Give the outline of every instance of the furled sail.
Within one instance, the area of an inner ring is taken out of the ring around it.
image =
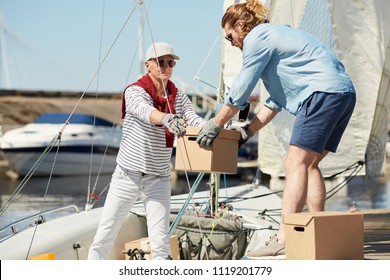
[[[390,103],[389,97],[390,93],[389,81],[390,65],[389,57],[390,51],[390,17],[386,16],[387,4],[385,0],[359,1],[309,0],[305,1],[291,0],[273,0],[264,2],[270,8],[269,15],[270,22],[274,24],[288,24],[296,28],[300,28],[313,34],[334,51],[343,63],[355,86],[358,98],[354,113],[340,144],[337,153],[328,155],[320,165],[324,176],[329,176],[339,172],[360,161],[365,162],[365,166],[358,175],[378,176],[383,175],[386,154],[387,128],[387,120]],[[284,160],[287,152],[294,116],[283,110],[275,118],[272,122],[259,132],[259,154],[258,163],[262,171],[273,176],[284,176]],[[227,85],[239,71],[239,67],[233,66],[232,61],[242,61],[240,52],[230,53],[233,48],[225,43],[222,48],[223,68],[227,71],[222,77]],[[266,89],[261,85],[261,104],[268,96]],[[235,1],[227,0],[225,4],[225,9]],[[234,68],[236,73],[232,73],[230,68]]]

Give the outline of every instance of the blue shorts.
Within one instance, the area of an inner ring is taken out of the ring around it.
[[[349,121],[356,103],[356,93],[337,93],[315,92],[305,100],[300,111],[297,113],[290,142],[291,145],[295,145],[304,148],[312,150],[321,154],[326,150],[332,152],[336,152],[339,143]]]

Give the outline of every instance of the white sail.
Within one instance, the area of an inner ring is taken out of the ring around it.
[[[232,47],[230,43],[226,40],[222,40],[221,51],[221,70],[222,74],[221,79],[221,88],[227,90],[224,88],[230,88],[235,76],[237,75],[239,71],[242,66],[242,57],[241,52],[238,48]],[[223,10],[225,12],[227,8],[234,4],[236,2],[241,2],[239,1],[229,0],[225,0]],[[222,38],[224,38],[225,34],[222,34]]]
[[[230,88],[233,81],[242,66],[242,51],[235,47],[232,47],[230,42],[226,40],[222,40],[221,54],[222,74],[222,82],[225,87]],[[298,23],[302,15],[302,12],[307,1],[305,0],[292,0],[290,9],[286,9],[280,6],[283,2],[275,1],[264,0],[263,2],[266,6],[270,7],[270,12],[269,16],[274,16],[278,22],[285,22],[286,19],[290,19],[292,20],[287,22],[292,25],[291,23],[294,22]],[[226,11],[226,9],[235,3],[242,3],[247,1],[245,0],[225,0],[224,3],[223,10]],[[278,10],[278,14],[273,14],[273,10]]]
[[[387,136],[387,117],[390,105],[389,92],[389,61],[390,17],[386,16],[386,0],[361,1],[309,0],[305,1],[283,0],[274,0],[264,2],[270,8],[269,17],[271,24],[286,24],[308,31],[317,37],[336,53],[344,65],[353,82],[357,92],[357,102],[354,113],[340,144],[337,153],[328,155],[322,163],[321,168],[324,176],[329,176],[341,171],[359,161],[367,163],[358,175],[367,175],[374,176],[383,175],[384,167]],[[284,176],[284,162],[290,137],[294,116],[285,111],[281,111],[271,123],[259,132],[259,152],[258,163],[262,171],[273,176]],[[233,61],[242,61],[241,54],[230,54],[232,47],[224,43],[223,50],[224,54],[223,66],[227,73],[222,76],[228,85],[241,68],[233,66],[236,72],[232,74],[229,65],[233,65]],[[261,86],[261,104],[268,96],[267,90]],[[227,0],[225,4],[225,9],[235,1]]]
[[[387,120],[389,109],[389,96],[390,92],[389,83],[389,54],[390,32],[390,19],[388,11],[388,0],[375,0],[373,1],[340,1],[328,1],[330,11],[334,11],[332,15],[337,52],[353,81],[358,94],[357,105],[347,135],[342,144],[342,154],[353,152],[362,160],[366,159],[366,175],[380,175],[384,174],[385,148],[387,137]],[[352,145],[355,137],[356,149]]]

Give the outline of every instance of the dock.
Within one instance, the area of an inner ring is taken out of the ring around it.
[[[390,260],[390,209],[371,209],[362,211],[364,215],[364,258],[367,260]]]

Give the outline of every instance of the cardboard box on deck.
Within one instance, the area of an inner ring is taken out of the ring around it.
[[[335,212],[315,212],[305,213],[286,214],[282,216],[286,231],[286,259],[297,260],[335,260],[339,259],[350,260],[360,260],[364,258],[364,218],[362,213],[355,212],[351,213]]]
[[[127,251],[130,249],[134,250],[135,249],[141,250],[148,253],[144,256],[146,260],[151,260],[152,258],[150,243],[149,239],[148,237],[144,237],[139,239],[124,243],[125,251]],[[177,235],[172,235],[170,238],[170,244],[171,256],[173,260],[180,260],[179,242],[178,237]],[[125,254],[125,259],[129,261],[129,255]]]
[[[199,127],[187,127],[185,136],[177,138],[175,168],[177,170],[184,170],[194,172],[201,172],[233,174],[237,174],[238,146],[238,142],[240,139],[240,135],[239,131],[222,129],[218,136],[213,141],[210,147],[202,148],[196,142],[197,135],[201,128]]]

